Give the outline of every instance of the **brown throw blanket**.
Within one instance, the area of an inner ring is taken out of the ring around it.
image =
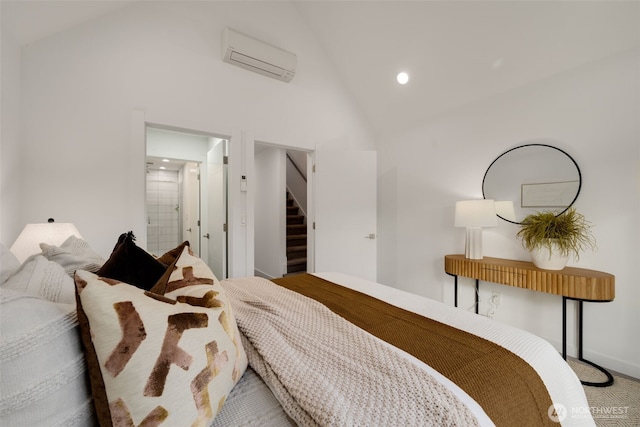
[[[459,397],[431,373],[409,358],[401,356],[395,349],[332,312],[324,305],[258,277],[225,280],[222,284],[231,302],[251,367],[263,378],[289,416],[302,426],[470,426],[478,425],[475,416]]]
[[[544,384],[533,368],[518,356],[494,343],[477,336],[391,305],[372,297],[308,274],[272,280],[277,284],[319,301],[337,314],[381,339],[417,357],[454,382],[482,406],[487,414],[497,426],[527,426],[556,425],[547,414],[552,402]]]

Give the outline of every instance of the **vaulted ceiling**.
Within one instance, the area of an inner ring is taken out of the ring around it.
[[[296,7],[323,46],[345,84],[376,131],[381,134],[397,131],[432,116],[535,81],[640,45],[640,3],[635,1],[340,1],[295,1]],[[2,0],[2,23],[20,44],[26,44],[126,5],[133,1],[10,1]],[[399,71],[408,72],[410,79],[406,86],[399,85],[395,78]]]

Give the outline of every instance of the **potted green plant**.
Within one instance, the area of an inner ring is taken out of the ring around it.
[[[526,216],[520,226],[517,237],[521,239],[524,247],[532,253],[533,263],[539,268],[553,270],[562,270],[568,261],[570,255],[574,255],[575,260],[579,260],[580,252],[588,248],[592,250],[596,248],[596,242],[591,233],[591,225],[582,214],[578,213],[574,208],[570,208],[559,215],[552,211],[539,212]]]

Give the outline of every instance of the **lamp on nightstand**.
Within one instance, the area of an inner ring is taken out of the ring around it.
[[[471,259],[482,259],[482,228],[497,226],[497,220],[496,209],[494,200],[489,200],[483,199],[481,200],[474,200],[460,201],[456,202],[455,213],[455,227],[466,227],[465,253],[465,257]]]
[[[76,227],[70,223],[55,223],[51,217],[47,223],[41,223],[27,224],[11,247],[10,250],[16,257],[21,264],[30,256],[41,252],[40,243],[59,246],[68,238],[73,235],[81,239],[82,237]]]

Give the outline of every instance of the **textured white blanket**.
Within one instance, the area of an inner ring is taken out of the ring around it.
[[[251,365],[269,386],[286,411],[299,425],[372,426],[391,425],[414,426],[418,425],[471,426],[479,424],[470,410],[449,390],[428,373],[397,354],[374,337],[336,315],[319,303],[260,278],[231,279],[222,283],[231,301],[239,328],[245,337],[244,344]]]

